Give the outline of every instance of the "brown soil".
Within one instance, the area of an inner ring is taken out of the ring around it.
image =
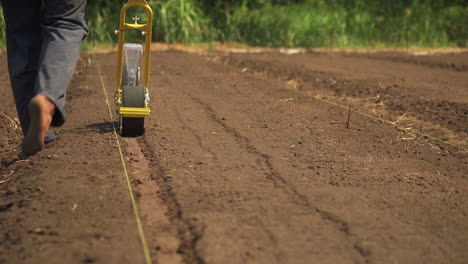
[[[467,147],[468,119],[468,53],[419,56],[390,52],[358,54],[342,53],[312,53],[289,55],[277,53],[239,54],[212,51],[196,54],[173,51],[153,52],[151,90],[151,115],[147,117],[145,135],[138,138],[120,138],[129,175],[137,202],[152,259],[159,263],[465,263],[468,259],[468,168],[466,151],[375,120],[315,99],[316,95],[397,123],[404,127],[412,127],[462,146]],[[100,67],[109,99],[113,97],[115,83],[115,53],[95,55],[83,54],[69,91],[67,104],[70,120],[57,130],[59,140],[26,161],[15,161],[13,157],[21,140],[7,75],[5,57],[0,57],[0,130],[0,263],[144,263],[143,251],[113,129],[96,65]]]
[[[414,56],[398,53],[358,54],[339,53],[335,54],[310,54],[290,55],[261,53],[263,54],[243,54],[213,55],[212,60],[235,65],[254,72],[264,78],[272,78],[287,81],[298,89],[320,95],[339,99],[342,104],[354,106],[393,121],[400,120],[401,124],[418,128],[447,140],[450,139],[463,145],[467,145],[468,121],[468,90],[466,74],[468,62],[468,53],[430,56]],[[401,120],[402,114],[405,118]]]

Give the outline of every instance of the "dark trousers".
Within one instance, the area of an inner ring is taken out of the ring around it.
[[[66,93],[80,53],[82,41],[88,32],[85,16],[86,0],[0,0],[3,8],[6,25],[8,68],[15,102],[24,136],[27,132],[30,124],[29,103],[32,98],[39,94],[45,95],[57,107],[51,125],[56,126],[62,125],[66,120],[65,101]]]

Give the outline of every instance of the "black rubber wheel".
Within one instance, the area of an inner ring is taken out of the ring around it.
[[[120,116],[120,132],[121,136],[126,137],[135,137],[143,135],[145,129],[144,128],[144,118],[134,118],[124,117]]]
[[[145,90],[143,86],[123,86],[122,91],[122,107],[132,107],[141,108],[145,107]],[[121,136],[126,137],[132,137],[141,136],[144,132],[144,118],[138,118],[124,117],[119,114],[119,128]]]

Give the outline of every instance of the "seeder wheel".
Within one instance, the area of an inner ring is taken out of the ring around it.
[[[122,93],[122,107],[136,107],[141,108],[145,107],[145,90],[143,86],[123,86]],[[124,117],[121,115],[119,115],[119,131],[122,137],[132,137],[141,136],[144,132],[144,118],[138,118]]]
[[[120,133],[122,137],[134,137],[141,136],[144,132],[144,118],[136,118],[122,117],[120,114],[119,119],[119,121]]]

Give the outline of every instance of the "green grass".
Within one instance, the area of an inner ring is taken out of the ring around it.
[[[457,46],[466,47],[467,43],[468,7],[458,7],[436,10],[427,5],[421,4],[404,9],[402,13],[391,16],[377,15],[365,10],[349,9],[338,7],[317,6],[313,4],[302,4],[289,6],[278,6],[266,5],[259,9],[250,10],[245,6],[240,6],[225,17],[227,22],[223,25],[224,41],[237,41],[253,45],[277,47],[339,47],[343,48],[354,47],[364,48],[369,47],[444,47]]]
[[[196,2],[192,0],[169,0],[167,1],[154,1],[150,2],[155,15],[154,36],[155,40],[171,43],[177,42],[186,43],[206,41],[207,26],[209,22]]]
[[[154,0],[149,2],[154,14],[153,25],[153,41],[157,41],[171,43],[193,43],[206,41],[208,33],[208,27],[209,21],[204,15],[196,1],[190,0],[170,0],[164,1],[158,0]],[[111,4],[112,0],[102,0],[98,3],[94,3],[93,8],[88,8],[88,22],[90,30],[88,38],[85,42],[85,46],[91,46],[95,43],[108,44],[116,43],[116,39],[114,32],[118,27],[120,10],[121,5]],[[140,8],[130,8],[127,14],[127,22],[132,22],[131,18],[137,15],[141,18],[140,23],[145,23],[146,15],[144,11]],[[137,32],[135,33],[129,32],[125,39],[130,42],[142,40]]]
[[[0,51],[5,49],[6,45],[5,41],[6,41],[5,24],[3,15],[3,11],[0,7]]]
[[[245,43],[256,46],[279,47],[326,47],[349,48],[412,47],[467,47],[468,41],[468,7],[463,5],[463,1],[453,0],[413,1],[393,0],[389,6],[384,6],[388,1],[372,0],[336,0],[332,1],[318,0],[277,1],[269,0],[243,1],[217,0],[218,5],[208,4],[194,0],[153,0],[149,2],[154,11],[153,41],[185,44],[216,41]],[[84,45],[88,48],[96,44],[113,44],[117,41],[113,31],[118,27],[120,9],[124,1],[106,0],[89,1],[87,14],[90,31]],[[3,18],[0,13],[0,49],[5,47],[5,38]],[[131,9],[128,15],[128,20],[135,15],[144,16],[141,10]],[[141,41],[141,37],[136,33],[128,34],[130,41]],[[282,2],[290,4],[277,4]]]

